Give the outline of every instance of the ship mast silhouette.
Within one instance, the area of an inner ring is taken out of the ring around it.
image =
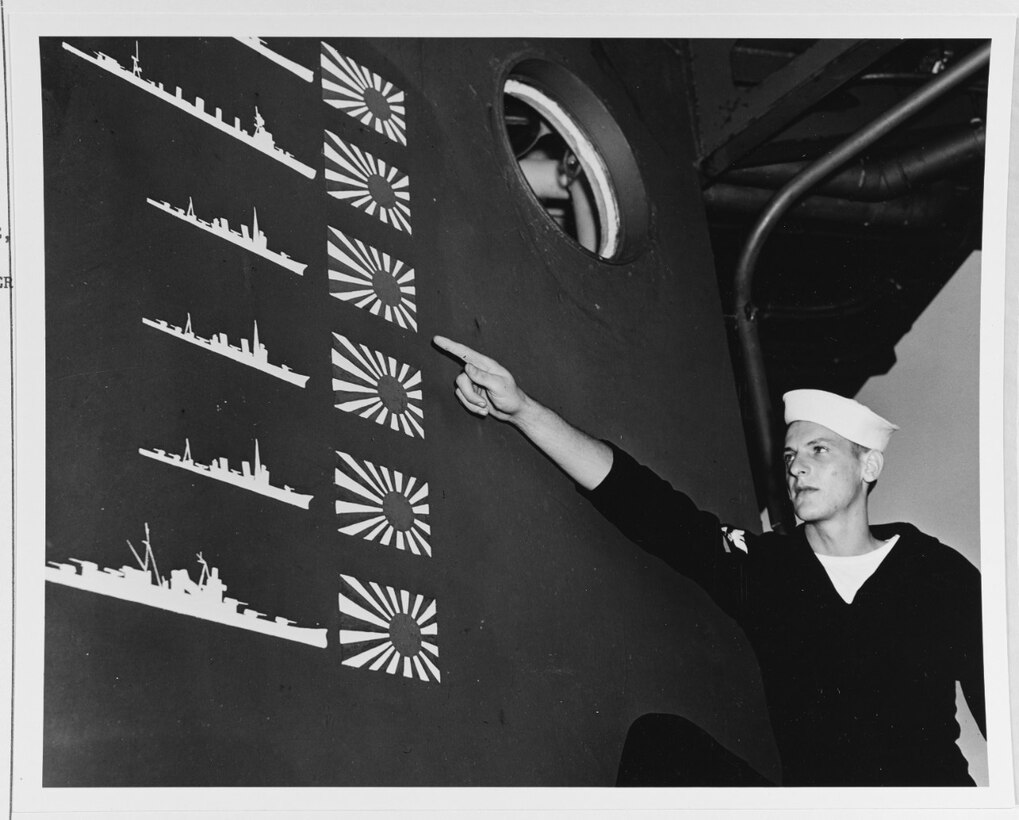
[[[136,39],[136,48],[135,53],[132,57],[132,74],[136,77],[141,77],[140,54],[138,41]]]
[[[139,556],[139,554],[132,545],[130,540],[127,541],[128,546],[139,565],[141,569],[150,573],[154,584],[161,587],[166,585],[165,580],[159,575],[153,551],[151,545],[149,527],[147,521],[145,524],[145,538],[142,542],[145,547],[144,558]]]
[[[209,578],[209,567],[208,563],[204,558],[202,552],[197,552],[196,557],[202,568],[199,581],[198,583],[200,587],[205,586],[205,585]]]

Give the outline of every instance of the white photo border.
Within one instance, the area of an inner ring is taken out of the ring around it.
[[[42,787],[43,564],[38,555],[44,541],[45,429],[37,423],[45,409],[42,160],[39,38],[53,36],[220,36],[259,35],[323,37],[332,30],[345,36],[645,36],[722,37],[745,32],[756,37],[839,37],[984,38],[992,40],[988,112],[981,276],[980,399],[981,555],[988,726],[1011,727],[1005,583],[1016,566],[1007,560],[1005,516],[1006,503],[1014,506],[1016,486],[1006,487],[1003,438],[1006,420],[1005,365],[1006,318],[1006,281],[1007,175],[992,171],[1008,167],[1016,14],[1003,3],[987,3],[988,13],[953,14],[948,3],[929,4],[924,14],[840,13],[845,3],[798,4],[768,4],[780,13],[760,14],[760,4],[736,14],[717,14],[718,3],[703,3],[700,13],[672,13],[668,2],[628,4],[626,14],[591,9],[591,4],[556,4],[563,12],[546,14],[539,9],[484,13],[470,3],[437,3],[432,13],[408,12],[406,4],[356,3],[357,13],[325,13],[325,3],[288,3],[289,8],[307,13],[265,14],[279,7],[265,2],[223,4],[226,13],[201,14],[203,4],[188,0],[167,5],[173,13],[140,12],[128,1],[89,3],[92,13],[76,15],[74,3],[52,0],[41,15],[36,3],[8,2],[4,10],[7,38],[15,280],[14,375],[15,566],[13,812],[68,816],[139,816],[154,811],[222,817],[269,813],[276,817],[303,816],[304,812],[370,812],[373,818],[404,811],[475,811],[497,807],[501,812],[598,811],[600,817],[637,810],[784,809],[819,807],[886,809],[1006,808],[1016,804],[1011,737],[1004,731],[991,732],[988,742],[989,787],[973,789],[660,789],[294,788],[55,789]],[[887,11],[891,3],[872,4]]]

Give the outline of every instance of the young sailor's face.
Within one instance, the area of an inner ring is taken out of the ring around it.
[[[796,421],[788,426],[785,442],[784,460],[787,488],[796,516],[807,523],[829,520],[867,497],[862,460],[850,441],[829,429],[813,422]]]

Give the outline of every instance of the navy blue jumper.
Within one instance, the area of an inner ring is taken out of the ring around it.
[[[960,732],[955,716],[956,680],[960,682],[980,730],[985,732],[979,571],[957,552],[906,523],[872,526],[873,536],[884,541],[898,533],[898,541],[849,605],[839,595],[807,541],[802,525],[789,535],[774,533],[756,535],[727,526],[612,444],[614,459],[609,475],[586,497],[631,540],[701,586],[743,629],[758,660],[771,723],[782,762],[784,785],[859,786],[973,785],[966,762],[955,742]]]

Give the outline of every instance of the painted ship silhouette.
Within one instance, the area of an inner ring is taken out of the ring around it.
[[[77,49],[66,42],[62,42],[62,48],[89,62],[226,133],[311,179],[317,174],[315,169],[299,161],[290,153],[277,146],[271,133],[265,127],[265,121],[255,106],[254,129],[250,133],[241,128],[239,117],[235,117],[232,124],[224,122],[220,108],[215,108],[215,115],[205,111],[205,101],[199,96],[192,102],[183,98],[180,86],[172,94],[165,90],[163,84],[143,79],[137,42],[131,70],[120,65],[116,59],[102,52],[90,55]]]
[[[226,333],[217,333],[207,338],[196,335],[192,329],[190,312],[184,327],[172,325],[162,319],[153,320],[143,317],[142,322],[146,325],[240,363],[257,369],[302,388],[306,385],[309,377],[294,372],[288,365],[269,364],[267,348],[259,340],[257,321],[253,323],[253,333],[251,341],[243,337],[238,345],[230,345]]]
[[[269,484],[270,470],[260,461],[259,446],[256,438],[253,464],[243,460],[241,470],[230,469],[227,457],[221,457],[207,464],[194,461],[191,455],[189,439],[185,438],[185,450],[183,454],[168,453],[164,450],[139,448],[139,453],[146,457],[245,489],[308,510],[313,495],[299,493],[286,484],[281,487]]]
[[[221,578],[217,567],[210,566],[200,551],[196,556],[201,569],[197,583],[186,569],[173,569],[168,580],[159,574],[151,544],[149,526],[145,523],[144,551],[140,554],[128,540],[128,546],[138,566],[124,565],[118,569],[100,568],[96,563],[72,558],[69,563],[47,562],[45,577],[47,581],[218,623],[322,648],[327,647],[327,629],[299,627],[295,621],[279,616],[273,618],[249,608],[245,603],[225,595],[227,587]]]
[[[285,268],[298,275],[303,275],[308,264],[298,262],[285,253],[269,250],[265,233],[258,226],[257,210],[253,208],[253,219],[251,228],[242,224],[239,231],[232,230],[227,219],[223,217],[214,217],[211,222],[199,218],[194,211],[193,200],[190,196],[187,209],[173,206],[166,201],[159,201],[146,197],[146,202],[167,213],[254,253]]]
[[[315,76],[313,71],[287,58],[268,47],[263,39],[253,36],[234,37],[234,39],[254,50],[278,65],[288,70],[307,82],[311,82]]]

